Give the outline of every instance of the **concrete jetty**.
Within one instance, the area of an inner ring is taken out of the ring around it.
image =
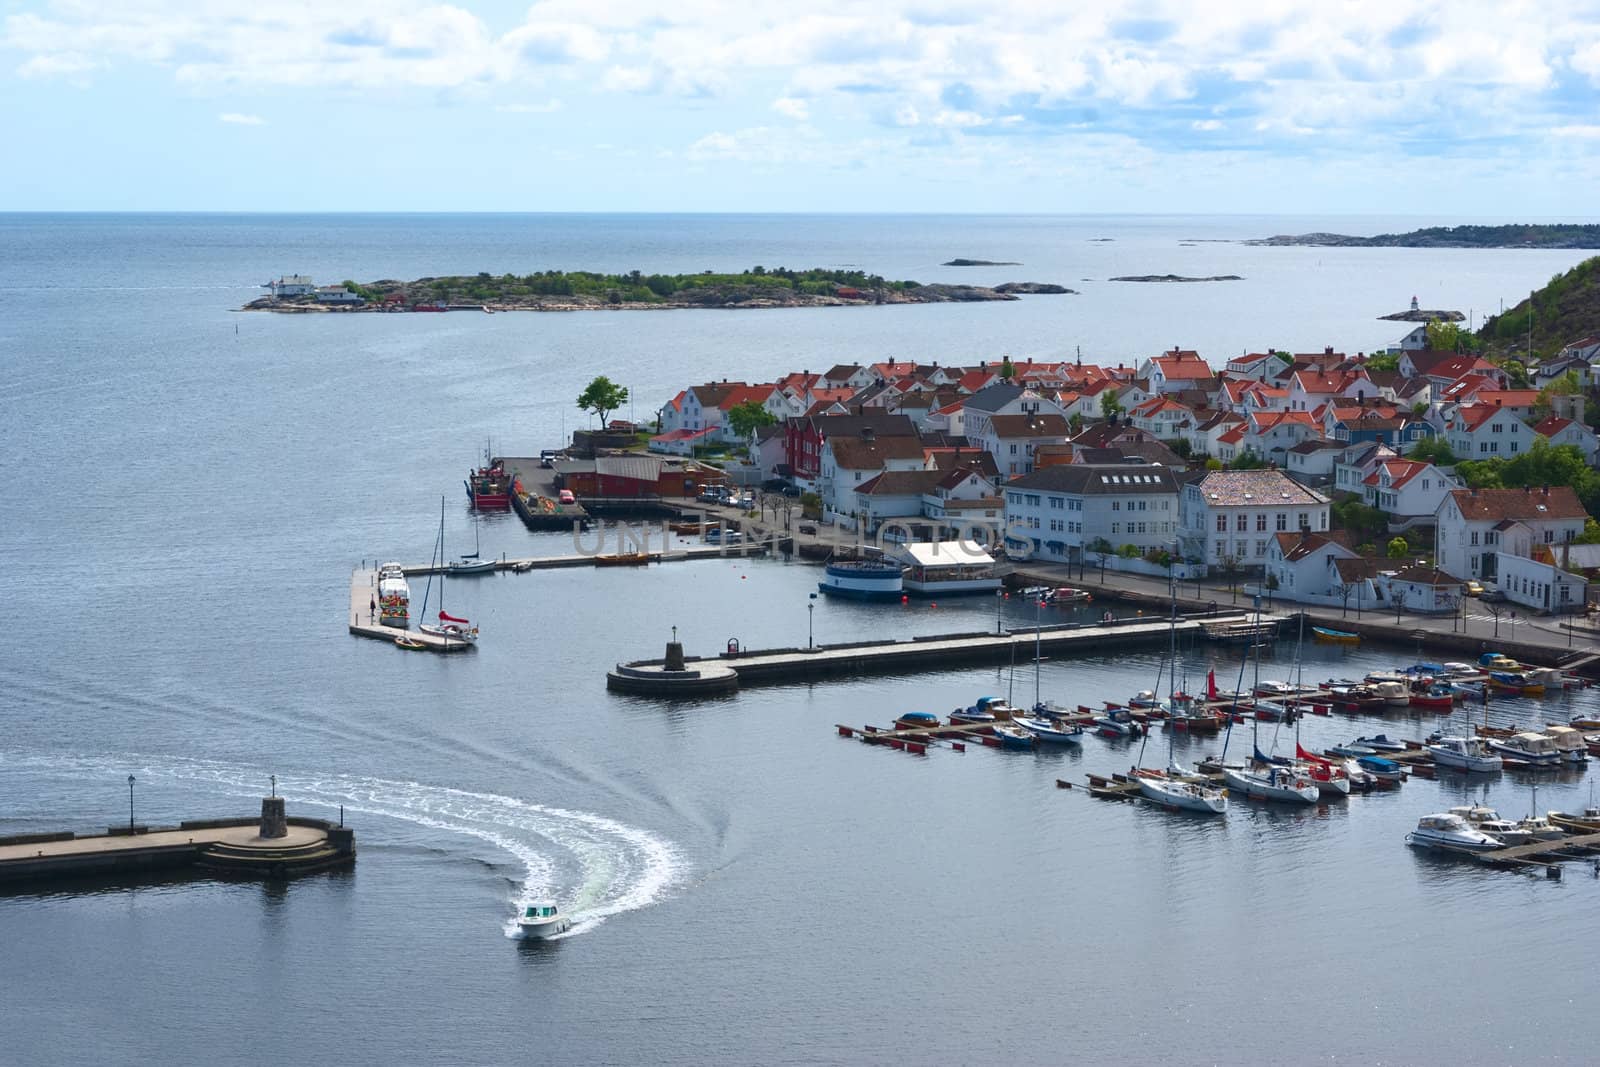
[[[282,878],[353,864],[356,855],[353,830],[327,820],[286,815],[283,797],[262,798],[262,817],[186,821],[167,829],[135,825],[112,827],[103,835],[80,836],[71,832],[0,836],[0,886],[78,877],[136,875],[194,869],[220,874],[269,878]]]
[[[713,664],[732,669],[735,676],[728,688],[864,674],[937,670],[959,665],[1018,662],[1032,658],[1036,645],[1043,654],[1127,647],[1131,644],[1157,644],[1169,641],[1169,621],[1161,617],[1084,625],[1067,625],[998,633],[976,632],[785,649],[745,650],[733,646],[716,657],[685,657],[683,664],[690,669]],[[666,660],[642,660],[618,665],[608,676],[608,688],[668,697],[682,691],[669,683],[651,687],[651,676],[662,674]],[[1176,623],[1180,635],[1201,631],[1201,620],[1185,618]],[[1276,623],[1277,617],[1262,615],[1263,624]],[[1206,616],[1209,623],[1228,616]]]

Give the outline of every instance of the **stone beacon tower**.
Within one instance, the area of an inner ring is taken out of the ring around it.
[[[263,839],[273,839],[287,836],[288,828],[284,798],[274,795],[262,799],[261,814],[259,826],[259,837]]]

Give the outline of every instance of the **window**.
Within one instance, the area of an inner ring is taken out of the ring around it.
[[[1064,498],[1056,496],[1051,496],[1049,499],[1050,508],[1060,510],[1064,508]]]
[[[1025,502],[1028,506],[1037,507],[1040,503],[1040,496],[1036,494],[1025,494]]]
[[[1544,543],[1549,544],[1554,542],[1554,531],[1547,528],[1544,532]]]
[[[1266,553],[1266,548],[1267,542],[1263,540],[1257,540],[1255,554],[1258,556],[1264,556]]]
[[[1479,442],[1479,449],[1480,453],[1487,453],[1489,449],[1487,442]]]
[[[1267,529],[1267,514],[1261,513],[1256,516],[1256,532],[1265,532]]]
[[[1239,532],[1244,532],[1248,530],[1248,516],[1242,513],[1236,516],[1236,530]]]
[[[1276,516],[1276,530],[1280,532],[1286,531],[1288,518],[1287,513],[1279,512]]]
[[[1479,543],[1479,531],[1472,531],[1470,535],[1470,544],[1476,547]]]
[[[1009,453],[1012,455],[1016,455],[1018,451],[1018,446],[1014,443],[1009,446]]]
[[[1120,527],[1118,523],[1112,523],[1111,526],[1110,532],[1112,535],[1116,535],[1119,533]]]
[[[1509,452],[1513,454],[1517,453],[1519,449],[1519,442],[1512,441],[1509,445]]]
[[[1217,540],[1215,548],[1216,555],[1220,557],[1226,554],[1226,541],[1222,540]]]
[[[1226,532],[1227,528],[1227,520],[1225,515],[1219,513],[1216,517],[1216,528],[1217,532]]]
[[[1297,528],[1305,529],[1309,529],[1308,516],[1307,512],[1299,512],[1297,515]]]
[[[1503,432],[1503,425],[1496,423],[1491,428],[1491,433],[1499,433]]]

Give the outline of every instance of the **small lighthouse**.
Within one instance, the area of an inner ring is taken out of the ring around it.
[[[1419,304],[1418,299],[1414,294],[1411,299],[1410,310],[1414,312],[1419,310]]]

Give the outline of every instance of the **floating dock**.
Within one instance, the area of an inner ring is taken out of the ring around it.
[[[283,797],[264,798],[261,819],[244,818],[186,821],[172,828],[111,827],[105,835],[80,836],[70,832],[20,835],[0,838],[0,886],[91,876],[143,875],[189,869],[224,875],[284,878],[353,864],[356,855],[353,830],[326,820],[285,815]]]

